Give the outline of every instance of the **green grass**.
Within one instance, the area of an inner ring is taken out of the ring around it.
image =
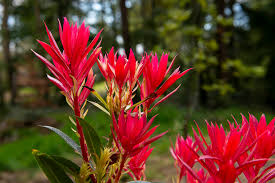
[[[48,135],[42,135],[39,130],[39,126],[29,129],[23,129],[18,132],[22,134],[22,138],[14,142],[0,145],[0,171],[9,170],[9,171],[22,170],[37,168],[36,163],[32,155],[32,149],[37,149],[42,152],[50,154],[72,156],[70,155],[75,154],[69,145],[66,144],[59,136],[52,132]],[[98,111],[90,112],[86,119],[88,121],[97,129],[100,136],[103,136],[108,129],[108,117],[104,114]],[[60,113],[49,113],[48,115],[56,119],[61,123],[65,123],[61,130],[77,141],[76,135],[72,132],[71,127],[73,127],[72,123],[70,123],[68,118],[68,114],[64,114],[59,112]]]
[[[19,132],[23,137],[14,142],[0,145],[0,171],[8,170],[12,171],[19,170],[33,169],[38,167],[31,153],[32,149],[37,149],[48,154],[63,155],[71,157],[75,155],[71,148],[56,134],[52,133],[42,135],[39,129],[41,127],[36,127],[32,129],[24,129]],[[177,134],[181,133],[183,123],[187,115],[187,109],[182,107],[175,106],[171,104],[162,105],[152,113],[159,113],[152,125],[160,125],[154,134],[157,134],[167,130],[170,131],[164,137],[154,143],[153,146],[155,146],[152,156],[159,156],[159,154],[167,155],[169,152],[169,145],[174,141]],[[189,117],[188,124],[189,134],[192,135],[191,126],[195,124],[194,121],[198,123],[200,127],[205,133],[205,125],[204,120],[222,123],[225,127],[227,118],[232,121],[231,115],[234,115],[237,121],[241,122],[241,118],[240,113],[242,113],[246,116],[248,116],[248,112],[253,113],[258,119],[263,111],[266,115],[267,121],[270,121],[275,114],[266,109],[242,107],[230,107],[216,110],[204,109],[200,109],[196,111]],[[86,118],[86,121],[90,122],[97,130],[101,137],[109,135],[109,125],[110,119],[105,113],[95,110],[92,108]],[[69,122],[68,115],[61,112],[49,112],[43,115],[46,115],[51,117],[65,125],[60,129],[77,141],[77,139],[70,128],[74,125]],[[102,142],[104,143],[104,138],[102,138]]]

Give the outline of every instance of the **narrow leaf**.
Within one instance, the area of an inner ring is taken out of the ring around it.
[[[108,115],[110,116],[110,114],[104,107],[97,103],[92,101],[87,101],[92,104],[104,112]]]
[[[40,126],[46,128],[53,131],[54,132],[58,135],[69,145],[78,153],[81,154],[81,150],[80,146],[73,141],[70,137],[58,129],[50,126]]]

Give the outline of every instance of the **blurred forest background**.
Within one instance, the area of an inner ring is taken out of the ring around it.
[[[37,127],[38,124],[46,124],[59,127],[64,131],[71,133],[68,115],[61,113],[65,109],[69,114],[69,109],[65,108],[64,97],[58,93],[57,88],[47,81],[45,76],[48,71],[42,63],[32,53],[29,49],[33,49],[42,55],[46,55],[45,51],[37,44],[36,39],[48,41],[43,21],[45,22],[58,42],[58,19],[63,22],[63,17],[68,17],[70,22],[75,21],[80,23],[84,20],[91,27],[92,37],[102,28],[104,28],[102,35],[102,53],[109,51],[113,45],[120,53],[128,52],[131,47],[139,59],[144,52],[170,52],[170,61],[177,55],[175,65],[183,69],[194,67],[178,84],[183,83],[179,91],[157,110],[161,114],[155,121],[162,124],[160,130],[169,129],[169,133],[162,143],[156,144],[156,153],[150,161],[153,162],[168,156],[170,142],[168,137],[172,138],[178,133],[188,134],[195,119],[201,125],[205,119],[227,123],[225,119],[230,119],[231,113],[240,119],[240,113],[254,113],[258,118],[261,112],[265,112],[269,120],[274,115],[275,107],[275,35],[275,0],[269,0],[0,0],[1,45],[0,50],[0,183],[35,182],[46,182],[41,174],[34,174],[37,167],[31,155],[31,148],[37,148],[48,153],[59,154],[66,153],[72,157],[70,149],[57,136]],[[92,106],[88,118],[95,122],[96,127],[104,134],[109,120]],[[169,181],[166,175],[165,167],[174,165],[170,160],[163,161],[163,170],[158,169],[161,165],[149,170],[149,179]],[[104,88],[103,79],[98,70],[97,66],[93,66],[98,78],[94,88],[104,95]],[[157,155],[160,151],[164,155]]]

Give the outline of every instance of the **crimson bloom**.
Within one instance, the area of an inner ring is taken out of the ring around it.
[[[175,57],[172,61],[167,70],[168,58],[168,54],[162,54],[162,55],[159,62],[156,54],[154,55],[145,55],[144,59],[146,60],[145,63],[145,67],[143,73],[143,77],[144,77],[143,81],[141,85],[141,99],[147,99],[144,103],[144,107],[145,109],[149,109],[149,108],[154,101],[158,98],[173,84],[180,78],[187,73],[190,69],[183,71],[185,72],[180,72],[178,67],[168,78],[161,86],[161,84],[171,69],[173,65]],[[174,93],[176,92],[179,87],[178,85],[178,87],[161,100],[150,109],[152,109],[157,105],[165,100]]]
[[[45,58],[37,53],[33,51],[36,56],[45,64],[54,76],[54,77],[48,75],[49,80],[53,83],[59,88],[69,101],[70,105],[74,105],[75,99],[77,99],[77,103],[81,106],[88,96],[90,92],[87,88],[82,89],[81,86],[85,85],[92,88],[94,82],[94,78],[92,68],[100,52],[99,43],[94,49],[94,47],[100,36],[100,32],[96,35],[92,42],[87,46],[90,34],[89,27],[85,27],[84,21],[79,28],[76,23],[71,25],[65,17],[64,19],[63,29],[59,21],[59,29],[60,39],[63,46],[64,51],[61,52],[52,34],[48,29],[46,25],[46,29],[49,39],[50,45],[44,42],[38,40],[38,41],[51,57],[53,62],[53,64]],[[92,51],[89,57],[86,56]]]
[[[272,156],[275,152],[275,127],[274,129],[275,118],[268,124],[267,125],[266,119],[264,115],[262,115],[259,121],[252,115],[249,115],[250,133],[250,137],[252,141],[254,141],[258,138],[257,143],[254,154],[254,158],[268,158]],[[246,120],[244,117],[243,120]]]
[[[207,175],[207,171],[206,173],[202,167],[200,170],[196,171],[196,174],[197,178],[194,178],[194,176],[188,172],[187,173],[186,178],[187,176],[187,182],[190,183],[198,183],[198,179],[199,179],[201,183],[215,183],[215,182],[209,175],[208,173]]]
[[[239,161],[242,162],[249,159],[255,159],[264,158],[268,159],[264,162],[260,164],[255,165],[254,167],[250,167],[244,171],[244,175],[245,175],[248,181],[252,181],[258,174],[261,168],[265,165],[267,160],[274,155],[275,151],[275,127],[274,129],[275,118],[268,124],[267,125],[266,119],[264,115],[262,115],[259,121],[252,115],[250,113],[249,118],[249,123],[247,120],[243,115],[242,117],[243,125],[245,125],[250,128],[249,139],[252,144],[254,141],[258,141],[253,149],[253,153],[251,154],[246,153],[241,157]]]
[[[125,115],[123,111],[122,111],[118,118],[117,122],[113,114],[113,122],[114,132],[112,128],[113,137],[115,141],[117,147],[120,148],[120,144],[122,147],[124,152],[121,152],[126,156],[131,157],[136,155],[137,154],[146,146],[150,144],[158,139],[168,132],[167,131],[160,134],[154,137],[150,138],[149,138],[154,132],[158,126],[154,126],[153,128],[149,130],[150,127],[155,117],[154,117],[148,122],[147,122],[145,113],[139,117],[139,115],[137,112],[133,113],[130,109]]]
[[[171,146],[170,151],[175,161],[175,166],[177,167],[178,165],[179,169],[179,175],[180,175],[179,179],[181,180],[182,178],[186,173],[186,169],[182,162],[186,163],[187,164],[192,168],[195,163],[196,157],[197,159],[196,155],[188,148],[191,148],[195,150],[197,152],[196,144],[190,136],[187,137],[186,140],[181,136],[178,136],[176,140],[175,146],[174,148],[172,147]]]
[[[216,123],[216,125],[207,123],[207,128],[211,143],[210,145],[206,144],[205,139],[201,136],[203,142],[196,138],[199,146],[200,150],[203,154],[199,159],[201,164],[208,170],[210,176],[214,178],[216,182],[225,183],[229,183],[234,182],[243,171],[249,167],[262,163],[264,159],[251,160],[247,160],[241,163],[238,163],[238,167],[236,164],[242,155],[247,152],[254,145],[248,140],[249,129],[247,129],[246,133],[242,135],[242,128],[239,126],[234,127],[234,124],[229,123],[230,130],[227,135],[221,124],[220,129]],[[204,142],[206,149],[202,146]],[[217,163],[218,169],[216,166]],[[198,136],[195,134],[196,137]]]
[[[109,53],[104,56],[101,53],[97,62],[100,70],[106,81],[109,91],[107,97],[107,103],[109,110],[114,112],[116,116],[117,116],[128,107],[132,106],[132,100],[133,96],[132,95],[136,87],[135,87],[139,77],[142,73],[145,64],[143,58],[139,64],[135,58],[134,54],[131,49],[128,59],[125,55],[121,55],[117,56],[117,53],[114,53],[114,49],[112,48]]]
[[[112,48],[109,53],[104,56],[101,53],[99,58],[97,61],[99,68],[102,74],[106,80],[109,87],[110,88],[111,88],[111,86],[113,78],[115,82],[119,89],[122,90],[123,86],[128,82],[129,83],[131,87],[129,88],[133,89],[133,88],[141,74],[144,66],[144,64],[142,61],[139,65],[136,60],[133,52],[131,48],[128,60],[125,55],[121,55],[117,56],[117,53],[114,53],[114,48]]]
[[[207,143],[198,126],[199,137],[196,131],[193,129],[195,141],[198,147],[198,151],[186,143],[187,149],[185,149],[186,153],[192,152],[196,157],[196,161],[200,163],[203,168],[208,171],[209,175],[214,182],[219,183],[234,183],[243,172],[247,178],[251,172],[255,170],[255,167],[262,167],[269,158],[265,155],[270,153],[270,148],[267,148],[266,152],[257,152],[257,148],[265,150],[265,144],[259,140],[267,134],[274,134],[274,122],[272,119],[271,126],[265,127],[265,119],[263,116],[258,124],[255,124],[256,121],[250,115],[250,120],[254,120],[253,125],[257,126],[257,130],[254,130],[250,126],[247,121],[243,120],[242,125],[239,125],[235,119],[235,124],[229,122],[229,130],[227,133],[222,126],[207,123],[207,129],[210,141],[210,143]],[[254,183],[258,180],[265,182],[272,179],[275,175],[274,168],[274,164],[264,170],[259,176],[257,171],[248,181]],[[203,182],[197,172],[192,170],[192,166],[188,165],[187,160],[179,158],[179,159],[190,175],[199,182]],[[251,138],[256,131],[260,133],[259,137]],[[274,147],[270,138],[264,138],[273,145],[268,146]],[[262,131],[260,130],[261,126],[266,128]],[[269,133],[267,129],[271,130],[273,132]]]
[[[153,149],[154,148],[149,148],[149,146],[146,146],[136,155],[131,158],[128,164],[128,169],[132,171],[128,173],[132,178],[137,180],[141,180],[141,178],[145,179],[145,164],[147,159],[150,155]]]

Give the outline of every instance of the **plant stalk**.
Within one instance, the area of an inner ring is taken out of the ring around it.
[[[118,183],[120,179],[122,172],[122,171],[124,167],[124,165],[127,159],[127,154],[126,153],[122,155],[122,159],[120,165],[118,173],[115,179],[114,183]]]
[[[79,122],[78,117],[80,118],[81,117],[80,114],[80,107],[78,102],[78,98],[77,94],[74,98],[74,110],[76,117],[76,125],[78,133],[80,137],[79,138],[82,154],[83,159],[85,162],[89,162],[88,156],[88,152],[87,147],[85,143],[85,140],[82,128]]]
[[[80,137],[79,138],[80,144],[82,155],[84,161],[89,164],[89,156],[87,146],[85,143],[85,140],[83,132],[82,127],[79,122],[78,117],[80,118],[81,117],[80,112],[80,107],[78,101],[78,97],[79,96],[75,95],[74,100],[74,110],[76,118],[76,125],[78,133]],[[95,183],[97,182],[95,177],[92,173],[90,176],[90,177],[93,183]]]

